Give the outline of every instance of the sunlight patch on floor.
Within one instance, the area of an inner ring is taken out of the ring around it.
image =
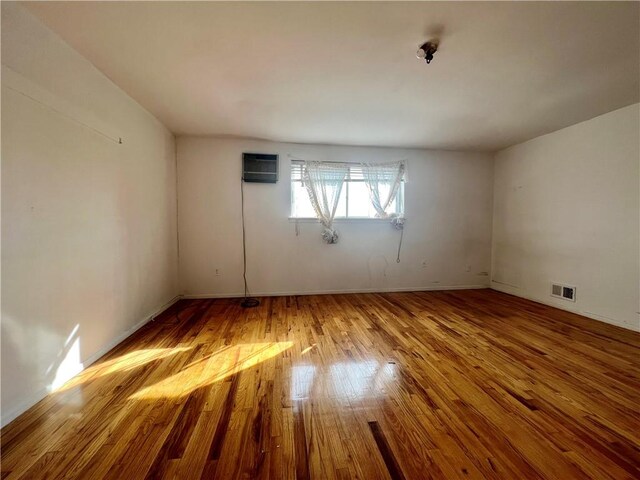
[[[142,366],[152,361],[159,360],[191,349],[191,347],[179,347],[175,348],[141,349],[126,354],[113,359],[104,361],[93,365],[85,370],[76,371],[73,378],[65,383],[63,382],[52,388],[57,392],[65,391],[82,384],[91,379],[95,379],[110,374],[129,371]],[[79,360],[79,347],[78,349],[78,362]],[[67,375],[66,379],[70,379]]]
[[[185,367],[182,371],[163,380],[140,390],[130,397],[130,399],[154,399],[170,397],[178,397],[187,395],[197,389],[225,379],[234,374],[277,356],[294,345],[292,341],[278,342],[243,344],[227,347],[215,353],[193,362]]]

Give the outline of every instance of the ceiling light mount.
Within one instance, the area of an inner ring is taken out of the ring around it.
[[[433,56],[436,52],[438,48],[438,40],[430,40],[419,46],[419,47],[416,53],[417,58],[425,60],[428,65],[433,59]]]

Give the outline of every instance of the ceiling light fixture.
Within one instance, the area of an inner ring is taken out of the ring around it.
[[[433,41],[428,41],[420,46],[416,54],[417,58],[425,60],[428,65],[432,60],[434,55],[437,50],[438,46],[438,40],[431,40]]]

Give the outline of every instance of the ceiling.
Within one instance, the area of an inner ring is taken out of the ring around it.
[[[331,2],[46,2],[24,2],[26,7],[176,134],[246,136],[287,142],[413,147],[493,151],[640,101],[640,2],[455,2],[409,3]],[[430,66],[415,58],[416,46],[436,35],[441,39],[439,50]]]

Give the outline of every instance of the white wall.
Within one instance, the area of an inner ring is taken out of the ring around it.
[[[640,331],[638,316],[640,288],[639,109],[637,104],[505,150],[493,157],[485,154],[397,149],[286,144],[244,139],[180,137],[177,147],[179,209],[176,213],[176,146],[172,134],[76,52],[16,4],[2,2],[2,425],[9,421],[54,387],[123,339],[182,292],[189,296],[234,296],[243,293],[240,202],[241,155],[246,151],[280,154],[280,181],[275,185],[245,184],[249,287],[254,294],[443,289],[488,286],[493,246],[492,287]],[[299,158],[350,161],[408,160],[408,180],[405,200],[407,221],[400,265],[394,262],[400,234],[383,221],[338,221],[341,238],[338,245],[324,245],[316,222],[297,223],[290,219],[289,155]],[[577,303],[571,304],[548,296],[551,280],[578,286]],[[178,272],[177,229],[181,254]]]
[[[578,312],[596,319],[640,331],[639,311],[640,295],[640,194],[640,104],[635,104],[509,148],[496,154],[494,197],[492,288]],[[556,299],[550,296],[551,281],[577,286],[576,303]]]
[[[257,294],[405,290],[489,286],[493,167],[492,156],[484,154],[355,147],[321,146],[274,143],[255,140],[178,137],[178,167],[180,278],[181,289],[186,295],[221,296],[242,294],[242,263],[240,185],[242,152],[278,153],[280,157],[280,177],[277,184],[245,184],[248,278],[251,292]],[[290,154],[301,159],[348,161],[385,161],[408,159],[405,207],[407,220],[400,264],[396,263],[399,234],[387,222],[372,220],[339,222],[337,226],[341,236],[338,245],[327,245],[322,242],[319,223],[300,223],[297,237],[295,222],[290,221]]]
[[[119,341],[177,295],[177,259],[175,147],[173,135],[76,52],[15,3],[2,2],[2,414],[3,425],[59,383]],[[123,139],[123,145],[102,135]]]

